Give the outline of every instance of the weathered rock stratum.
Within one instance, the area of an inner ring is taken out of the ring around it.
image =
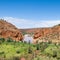
[[[6,38],[10,38],[14,40],[18,41],[22,40],[23,37],[21,31],[13,25],[10,23],[4,20],[0,19],[0,37]]]
[[[56,42],[60,42],[60,24],[57,25],[52,27],[44,28],[38,28],[26,29],[22,29],[21,32],[25,34],[26,33],[32,34],[33,37],[35,41],[39,40],[40,41],[49,41]]]

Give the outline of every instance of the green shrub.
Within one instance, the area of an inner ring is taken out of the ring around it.
[[[7,40],[7,42],[13,42],[13,40],[9,37]]]
[[[4,42],[6,40],[4,38],[0,38],[0,42]]]
[[[45,42],[41,42],[40,45],[40,49],[42,52],[48,47],[48,43]]]
[[[19,50],[15,52],[18,54],[21,52]]]
[[[36,46],[36,50],[40,50],[40,44],[37,44]]]
[[[57,51],[53,51],[53,56],[54,58],[57,57]]]
[[[2,51],[1,53],[0,51],[0,55],[4,54],[4,51]]]
[[[32,53],[32,50],[30,46],[28,49],[28,53]]]

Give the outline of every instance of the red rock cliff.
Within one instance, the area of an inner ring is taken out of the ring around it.
[[[47,41],[52,40],[54,42],[58,41],[59,43],[60,41],[60,24],[52,27],[46,28],[38,28],[26,29],[21,30],[22,32],[31,33],[29,34],[33,33],[33,36],[34,40],[38,39],[38,40],[42,39],[40,40],[49,40]]]
[[[23,37],[21,31],[15,27],[15,26],[10,23],[7,22],[1,19],[0,20],[0,37],[7,38],[8,38],[8,37],[13,39],[14,40],[18,40],[16,41],[22,40]]]

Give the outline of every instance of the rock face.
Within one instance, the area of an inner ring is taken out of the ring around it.
[[[32,35],[35,41],[39,40],[39,41],[43,40],[41,41],[49,41],[56,42],[60,42],[60,24],[49,28],[38,28],[26,29],[22,30],[22,32],[28,33],[32,34],[30,33],[34,34]]]
[[[15,27],[15,26],[10,23],[9,23],[4,20],[0,19],[0,37],[6,38],[10,38],[17,41],[22,40],[23,37],[21,31]]]

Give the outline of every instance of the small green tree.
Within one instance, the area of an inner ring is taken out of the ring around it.
[[[48,47],[48,43],[44,42],[41,42],[40,45],[40,50],[43,51]]]
[[[28,53],[31,54],[32,52],[32,50],[30,46],[28,49]]]
[[[0,38],[0,42],[4,42],[5,40],[5,38]]]
[[[13,42],[12,38],[8,37],[7,42]]]
[[[29,43],[28,53],[32,53],[32,50],[30,44],[30,40]]]
[[[53,57],[57,57],[57,52],[55,51],[53,51]]]
[[[16,53],[19,54],[20,52],[21,51],[17,50]]]
[[[40,50],[40,45],[37,40],[36,45],[36,50]]]

